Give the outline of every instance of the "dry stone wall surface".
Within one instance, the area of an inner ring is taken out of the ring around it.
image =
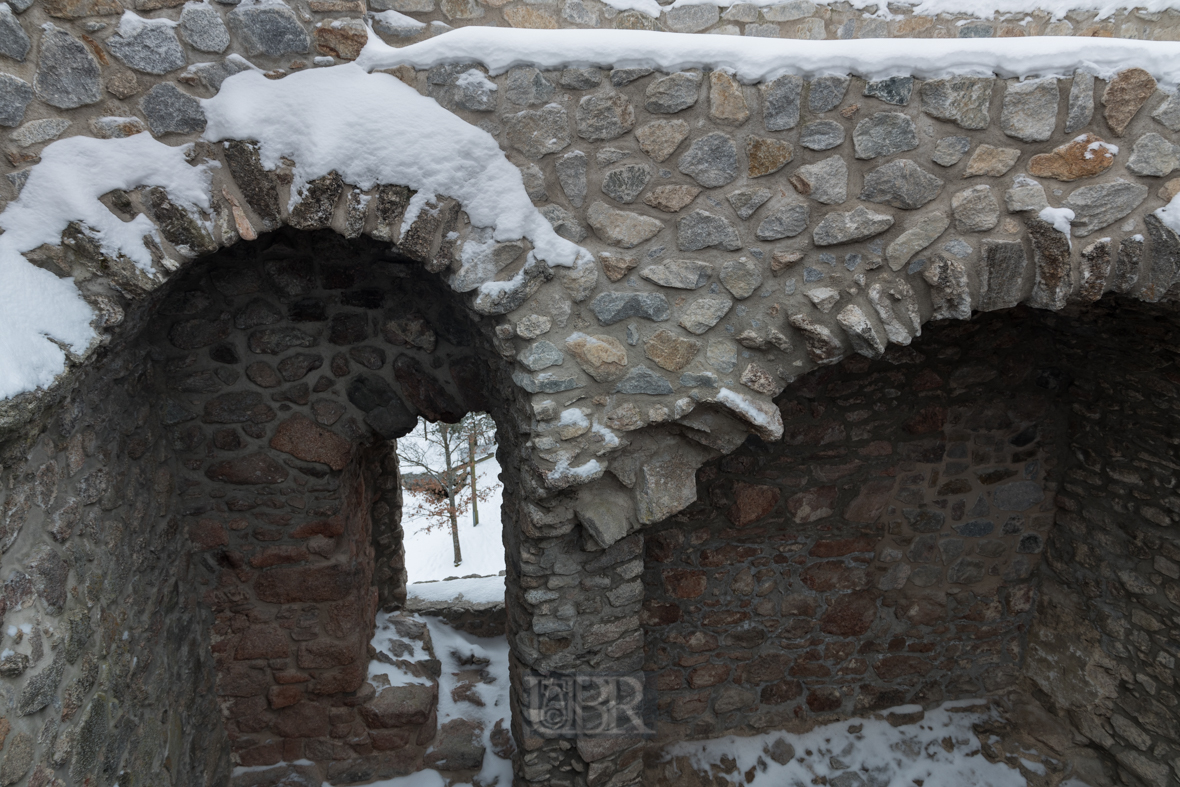
[[[1060,427],[1053,381],[1056,357],[1039,318],[1025,310],[963,325],[942,323],[908,348],[892,348],[876,362],[858,356],[803,377],[777,400],[787,429],[782,443],[768,445],[755,440],[698,471],[698,501],[647,535],[644,613],[648,669],[655,671],[660,691],[660,740],[790,728],[911,703],[924,704],[1004,692],[1015,684],[1020,670],[1036,591],[1034,577],[1052,521]]]

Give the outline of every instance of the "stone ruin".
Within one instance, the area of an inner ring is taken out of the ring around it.
[[[524,240],[493,240],[448,193],[403,223],[415,195],[403,182],[362,188],[329,171],[294,191],[295,160],[265,167],[257,139],[206,139],[202,100],[243,69],[277,80],[360,57],[365,44],[414,45],[457,27],[599,28],[813,39],[1065,36],[1176,40],[1177,12],[963,17],[861,12],[844,5],[668,5],[657,17],[588,0],[555,3],[407,0],[303,0],[223,5],[165,0],[13,0],[0,6],[0,108],[9,202],[15,205],[43,150],[59,137],[151,135],[214,167],[207,211],[148,181],[101,197],[114,216],[152,221],[150,269],[113,252],[82,222],[26,256],[29,265],[70,280],[93,310],[95,339],[50,385],[0,401],[0,786],[352,784],[411,773],[432,762],[437,697],[419,687],[376,688],[365,679],[376,611],[400,609],[407,595],[394,441],[417,423],[488,411],[498,422],[514,714],[505,744],[519,785],[672,784],[657,755],[666,742],[793,729],[904,705],[986,696],[1033,719],[1046,745],[1088,765],[1098,784],[1180,785],[1180,499],[1177,495],[1180,237],[1159,212],[1180,190],[1180,98],[1142,62],[1096,76],[1083,69],[1022,80],[974,72],[931,77],[810,74],[782,48],[783,74],[747,85],[725,63],[670,72],[625,63],[578,67],[539,61],[494,74],[460,39],[437,62],[407,61],[385,71],[493,137],[521,174],[521,186],[558,234],[589,251],[575,267],[547,267]],[[523,723],[525,674],[646,673],[657,705],[655,738],[541,738]]]

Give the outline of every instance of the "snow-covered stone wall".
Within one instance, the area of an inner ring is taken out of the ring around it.
[[[475,379],[442,359],[453,349],[478,347],[503,435],[509,632],[516,672],[643,668],[640,571],[645,527],[667,522],[698,497],[698,468],[754,438],[773,444],[784,435],[783,394],[820,368],[909,346],[926,323],[1018,308],[1083,310],[1106,294],[1170,305],[1180,276],[1176,170],[1180,164],[1176,13],[1168,10],[943,16],[805,3],[615,7],[588,0],[548,4],[431,0],[199,3],[26,0],[0,6],[0,118],[9,165],[0,225],[0,436],[5,441],[0,503],[6,589],[4,678],[10,698],[0,783],[112,781],[166,767],[175,784],[221,783],[231,764],[264,766],[308,756],[320,763],[384,762],[364,725],[326,694],[289,705],[284,658],[230,659],[227,649],[257,625],[302,653],[276,610],[258,611],[256,589],[196,600],[199,583],[275,584],[289,555],[317,570],[347,553],[360,580],[343,595],[367,611],[369,578],[398,576],[397,520],[377,490],[392,474],[336,460],[371,438],[392,436],[397,417],[451,417],[444,404]],[[242,267],[271,265],[264,250],[281,230],[365,236],[439,281],[436,296],[474,321],[473,343],[420,354],[409,324],[391,347],[367,344],[395,314],[343,299],[324,281],[293,295],[299,277],[267,272],[282,329],[249,322],[251,284],[188,286],[219,249],[250,248]],[[295,451],[315,454],[295,474],[348,482],[356,527],[324,554],[297,543],[265,546],[263,517],[238,531],[186,509],[185,493],[227,502],[218,485],[282,484]],[[638,743],[544,742],[517,731],[521,783],[630,783],[639,778]],[[165,718],[141,696],[165,685],[186,694],[165,703],[190,715]],[[155,637],[166,624],[195,637],[183,658]],[[331,373],[323,391],[300,389],[315,357]],[[265,565],[234,564],[237,541],[249,544]],[[1138,758],[1154,768],[1173,755],[1160,743]],[[96,575],[124,581],[87,595]],[[170,406],[179,392],[199,427]],[[184,299],[202,288],[217,295],[206,304]],[[397,588],[379,587],[378,599],[395,605]],[[228,678],[252,669],[244,688]]]

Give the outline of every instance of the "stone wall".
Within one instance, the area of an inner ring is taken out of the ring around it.
[[[648,669],[658,671],[662,740],[798,727],[822,720],[912,703],[923,705],[1002,692],[1014,685],[1021,667],[1035,592],[1034,574],[1051,524],[1061,417],[1046,382],[1054,361],[1052,344],[1036,314],[1027,311],[931,328],[908,348],[893,348],[875,362],[859,356],[803,377],[777,400],[787,429],[781,444],[755,440],[698,471],[698,501],[647,535],[644,618]]]

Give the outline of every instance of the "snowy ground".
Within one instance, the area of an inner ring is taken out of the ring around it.
[[[426,531],[427,519],[414,513],[416,494],[404,489],[402,524],[410,595],[420,595],[412,583],[436,581],[454,577],[498,575],[505,568],[501,521],[502,486],[498,479],[500,467],[493,457],[477,465],[477,487],[482,489],[495,488],[490,500],[479,503],[480,525],[473,526],[470,511],[459,518],[460,544],[464,562],[458,566],[454,566],[454,555],[449,525]],[[422,587],[423,598],[438,600],[435,596],[441,591],[436,588]],[[418,435],[416,431],[399,441],[414,441]],[[500,584],[500,598],[504,597],[502,578]]]

